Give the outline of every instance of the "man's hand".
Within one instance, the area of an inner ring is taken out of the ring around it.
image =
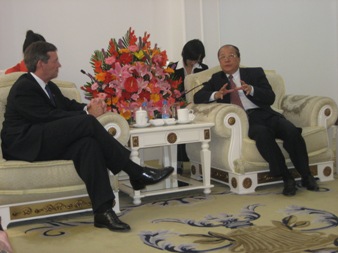
[[[232,92],[236,90],[240,90],[244,88],[240,87],[233,89],[229,89],[229,90],[225,88],[230,84],[227,83],[223,85],[220,90],[216,92],[214,96],[215,100],[222,99],[223,99],[224,95],[225,95]]]
[[[241,85],[242,89],[246,95],[249,95],[250,94],[252,90],[252,86],[248,84],[247,84],[243,81],[241,81]]]
[[[93,98],[87,106],[87,110],[89,114],[94,116],[97,117],[101,116],[103,114],[107,111],[107,108],[106,104],[103,100],[98,98]]]

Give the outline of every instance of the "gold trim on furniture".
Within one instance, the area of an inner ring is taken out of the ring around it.
[[[238,184],[237,179],[233,177],[231,180],[231,185],[233,188],[237,188]]]
[[[234,125],[236,123],[236,119],[234,117],[230,117],[228,120],[229,125]]]
[[[59,213],[69,212],[79,210],[90,209],[92,206],[89,197],[78,197],[80,198],[65,199],[33,204],[27,204],[15,206],[10,207],[10,214],[11,220],[15,220],[19,219],[28,218],[39,216],[48,215]]]
[[[327,110],[326,108],[324,112],[325,116],[330,116],[331,112],[331,109],[327,108]]]
[[[108,129],[108,133],[112,135],[113,136],[115,136],[117,132],[116,128],[112,127]]]
[[[245,178],[243,181],[243,186],[245,189],[249,189],[252,185],[252,181],[251,178]]]
[[[332,174],[333,170],[331,167],[328,166],[324,168],[323,173],[326,177],[330,176]]]
[[[219,180],[226,183],[229,183],[229,176],[228,172],[219,170],[214,168],[211,168],[211,178]]]
[[[204,132],[204,139],[206,140],[210,139],[210,130],[209,129],[205,129]]]
[[[176,133],[169,133],[167,136],[167,141],[172,144],[176,142],[177,141],[177,137]]]
[[[138,136],[133,136],[132,139],[132,146],[135,147],[139,147],[139,140]]]

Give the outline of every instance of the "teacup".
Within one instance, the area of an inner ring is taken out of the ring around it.
[[[139,126],[144,126],[148,123],[147,120],[148,122],[147,112],[144,110],[137,110],[135,114],[136,115],[135,120],[136,120],[136,124]]]
[[[194,120],[195,117],[194,112],[192,109],[184,108],[182,109],[178,109],[177,112],[178,121],[181,122],[188,122]]]

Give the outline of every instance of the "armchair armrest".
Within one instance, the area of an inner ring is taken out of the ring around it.
[[[103,125],[108,132],[112,135],[123,145],[127,145],[129,138],[129,126],[127,121],[120,115],[116,113],[111,112],[107,112],[97,118],[99,122]]]
[[[232,170],[234,170],[234,161],[240,158],[244,138],[248,135],[248,120],[245,111],[236,105],[213,103],[211,104],[190,104],[189,108],[194,110],[195,117],[195,121],[212,122],[216,125],[211,130],[212,134],[211,143],[212,147],[211,147],[214,157],[218,157],[220,161],[213,161],[220,167],[225,167],[221,164],[226,164]]]
[[[336,121],[338,116],[338,112],[337,105],[334,100],[328,97],[317,96],[297,95],[286,95],[283,100],[281,105],[284,112],[283,115],[294,124],[299,127],[314,126],[322,126],[328,128],[333,125]]]
[[[231,138],[235,131],[240,135],[245,134],[247,135],[248,129],[248,122],[246,114],[241,108],[235,105],[215,103],[209,104],[190,104],[189,108],[194,110],[195,118],[196,121],[209,122],[213,122],[215,125],[213,132],[220,137],[227,138]]]

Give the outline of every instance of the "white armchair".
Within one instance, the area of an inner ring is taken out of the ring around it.
[[[26,220],[41,217],[54,216],[74,212],[79,212],[91,209],[91,203],[87,194],[85,186],[83,182],[78,175],[74,167],[73,162],[64,160],[40,162],[10,161],[3,159],[0,146],[0,216],[2,219],[2,224],[5,229],[10,222]],[[98,118],[102,125],[116,138],[124,145],[126,146],[129,139],[129,126],[126,120],[121,116],[115,113],[109,112]],[[0,130],[2,127],[2,123],[4,119],[4,114],[8,93],[15,80],[23,73],[19,72],[6,75],[0,75]],[[69,98],[81,101],[79,90],[74,83],[65,81],[53,80],[60,88],[63,94]],[[120,212],[119,208],[118,187],[117,177],[111,174],[111,180],[113,189],[116,196],[116,204],[114,208],[115,212]]]
[[[254,192],[257,186],[281,182],[281,179],[272,178],[269,174],[268,164],[261,156],[256,147],[255,142],[248,137],[248,122],[246,114],[241,108],[235,105],[215,103],[207,104],[193,104],[193,96],[200,87],[198,87],[191,92],[187,94],[187,100],[192,103],[188,106],[195,111],[196,120],[211,122],[215,123],[215,127],[213,127],[210,145],[211,155],[211,178],[216,181],[229,185],[231,191],[240,194]],[[285,95],[285,89],[284,82],[281,76],[274,71],[264,71],[276,95],[276,99],[273,105],[274,109],[280,112],[288,119],[297,126],[303,129],[302,134],[306,143],[310,164],[310,168],[313,175],[323,181],[333,180],[334,169],[333,164],[334,156],[329,144],[328,129],[336,122],[338,115],[338,111],[336,103],[332,99],[327,97],[300,95]],[[185,88],[189,90],[209,80],[213,73],[220,71],[220,67],[215,67],[205,71],[187,76],[185,80]],[[200,169],[199,148],[194,144],[187,144],[186,149],[191,162],[191,175],[196,179],[201,177]],[[287,152],[283,149],[281,139],[277,141],[283,152],[288,166],[295,178],[299,178],[299,174],[295,170]]]

